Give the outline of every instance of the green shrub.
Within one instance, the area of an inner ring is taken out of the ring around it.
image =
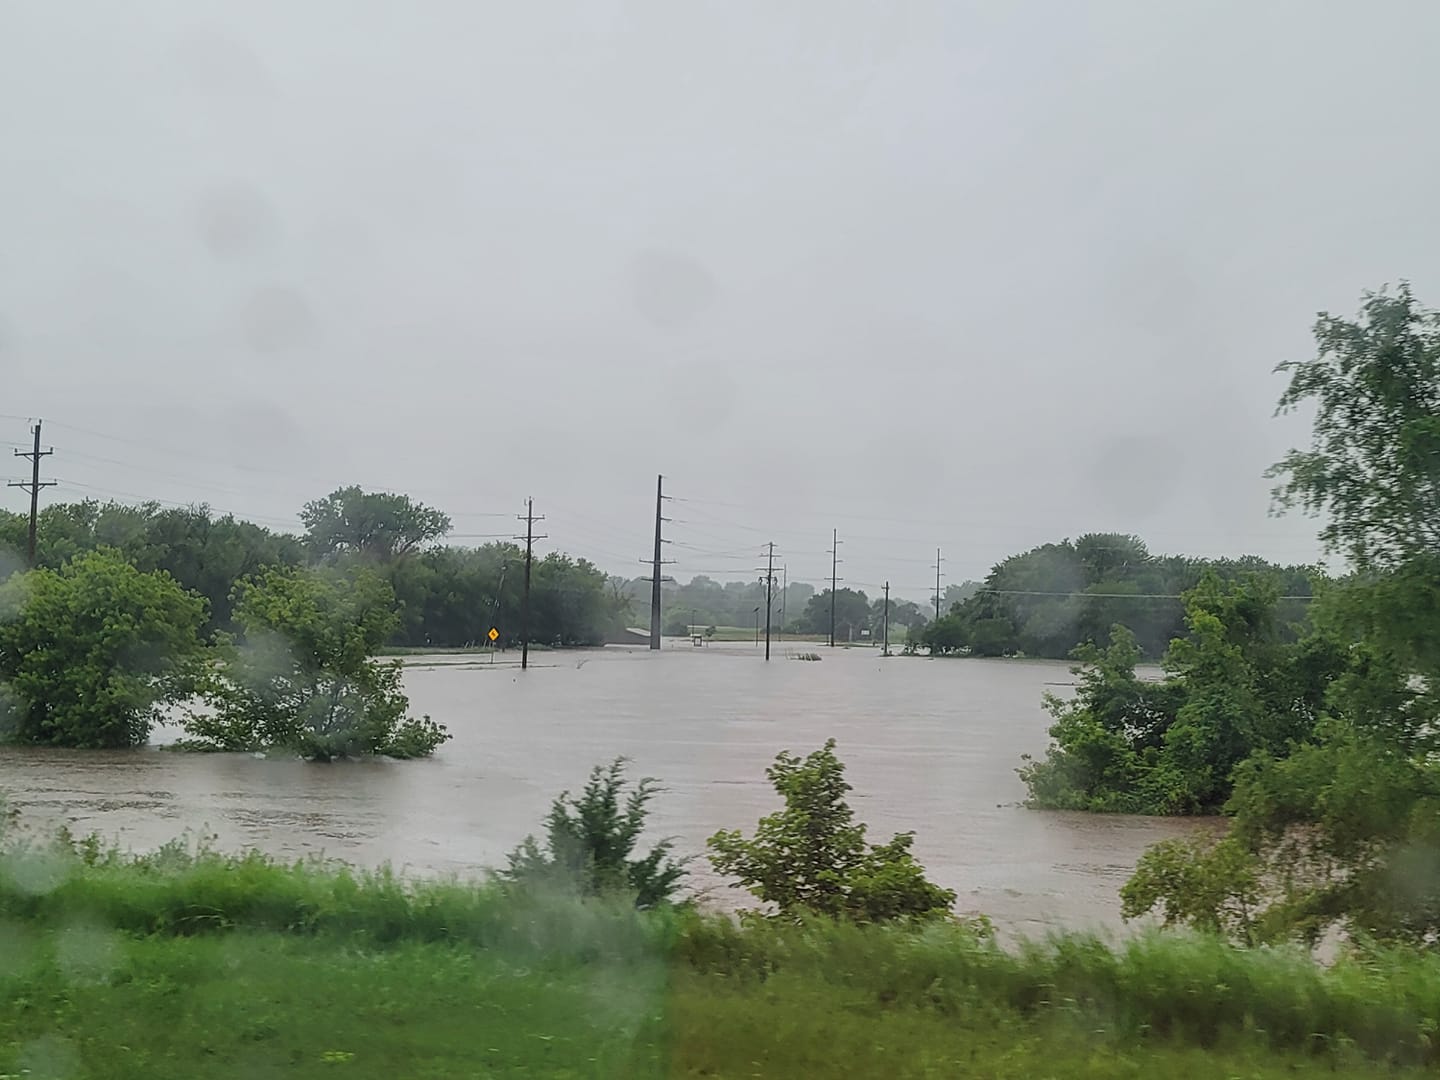
[[[631,858],[645,826],[649,803],[660,790],[654,778],[641,778],[626,796],[625,758],[618,758],[607,767],[595,766],[579,799],[563,791],[555,800],[546,821],[546,849],[542,851],[532,835],[511,855],[504,878],[530,888],[556,889],[581,896],[632,895],[636,906],[646,909],[672,900],[684,876],[687,859],[672,859],[673,840],[663,838],[643,858]]]
[[[99,550],[75,557],[57,570],[40,569],[13,576],[0,587],[0,678],[4,683],[0,712],[0,737],[28,743],[84,748],[121,748],[144,744],[163,707],[183,699],[193,691],[202,652],[199,631],[206,619],[206,601],[184,589],[165,572],[143,573],[110,550]]]
[[[945,915],[954,903],[955,893],[929,882],[911,852],[913,833],[898,834],[884,845],[867,844],[865,824],[854,822],[854,813],[844,797],[851,789],[831,740],[804,759],[782,751],[766,774],[785,801],[785,808],[760,820],[754,838],[747,841],[739,831],[719,831],[707,841],[716,871],[733,877],[757,899],[774,905],[780,915],[812,913],[869,921]]]
[[[222,640],[222,658],[203,687],[206,709],[192,711],[184,723],[192,748],[229,750],[282,749],[319,762],[375,754],[406,758],[427,756],[450,737],[445,728],[426,717],[408,718],[409,700],[402,690],[402,663],[373,660],[397,624],[393,590],[382,578],[367,569],[347,576],[332,570],[270,570],[237,586],[234,618],[244,631],[244,640]]]

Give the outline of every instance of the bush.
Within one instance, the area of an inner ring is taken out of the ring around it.
[[[844,779],[844,766],[835,753],[833,739],[804,759],[782,751],[766,774],[785,801],[785,808],[760,820],[754,838],[748,841],[737,831],[720,831],[708,840],[711,861],[719,873],[735,876],[754,897],[775,906],[781,916],[820,914],[870,921],[947,915],[956,895],[929,882],[910,851],[914,833],[901,833],[882,846],[865,843],[866,825],[854,822],[854,814],[844,797],[852,788]]]
[[[1077,650],[1079,687],[1070,701],[1046,694],[1045,705],[1056,721],[1049,731],[1053,742],[1043,759],[1024,763],[1019,772],[1030,790],[1030,805],[1044,808],[1156,814],[1215,813],[1232,793],[1236,768],[1254,753],[1283,757],[1315,730],[1329,686],[1344,672],[1348,654],[1326,635],[1314,634],[1298,642],[1289,641],[1274,583],[1254,576],[1227,583],[1208,573],[1184,598],[1189,637],[1173,640],[1165,657],[1166,678],[1157,682],[1138,678],[1135,669],[1142,655],[1136,636],[1118,624],[1106,649],[1086,645]]]
[[[5,719],[5,736],[20,742],[83,748],[122,748],[144,743],[163,706],[182,700],[193,691],[202,653],[199,631],[206,618],[206,601],[182,589],[166,572],[142,573],[112,551],[98,550],[76,557],[57,570],[41,569],[13,576],[0,589],[0,677],[4,682],[0,713]]]
[[[648,805],[659,789],[654,778],[644,777],[625,796],[625,758],[617,758],[609,767],[595,766],[582,795],[578,799],[563,791],[555,800],[546,822],[547,844],[543,852],[532,835],[510,857],[505,879],[532,889],[554,889],[583,896],[633,895],[636,907],[649,908],[671,900],[684,876],[687,859],[671,859],[672,840],[662,839],[643,858],[631,859],[645,825]]]
[[[378,754],[404,758],[427,756],[451,736],[428,718],[407,718],[409,702],[401,687],[402,662],[381,663],[372,658],[395,627],[394,597],[390,586],[371,571],[361,571],[349,577],[332,571],[271,570],[236,587],[235,619],[244,631],[244,640],[227,639],[222,645],[222,659],[203,688],[208,711],[191,713],[184,723],[194,746],[203,749],[284,749],[315,761]]]

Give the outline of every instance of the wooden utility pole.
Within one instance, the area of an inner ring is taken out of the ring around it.
[[[37,419],[33,428],[33,449],[29,452],[18,450],[14,452],[16,456],[29,459],[32,463],[32,476],[30,481],[11,481],[9,486],[21,488],[30,494],[31,500],[28,533],[28,566],[32,569],[36,566],[37,550],[38,505],[39,492],[42,488],[55,486],[57,481],[40,481],[40,467],[41,459],[54,453],[54,447],[41,451],[41,435],[42,421]]]
[[[835,644],[836,616],[836,593],[838,581],[837,571],[838,565],[838,530],[832,530],[832,547],[829,552],[832,556],[832,567],[829,638],[829,647],[833,648]]]
[[[543,534],[538,536],[533,533],[534,522],[544,520],[544,516],[536,517],[533,513],[533,499],[527,499],[527,513],[517,518],[526,522],[527,531],[524,537],[526,548],[520,627],[522,650],[522,670],[528,670],[529,617],[533,551],[533,540],[547,538]],[[522,539],[517,536],[516,540]]]
[[[658,651],[661,647],[661,635],[662,631],[661,614],[662,576],[661,572],[662,560],[662,523],[668,520],[662,516],[664,498],[663,491],[663,475],[657,475],[656,504],[651,582],[652,586],[649,649]]]
[[[942,564],[941,549],[937,546],[937,551],[935,567],[936,572],[935,611],[935,617],[937,621],[941,616],[941,570]]]
[[[890,585],[887,579],[884,585],[883,637],[883,643],[882,656],[890,656],[888,639],[889,619],[889,601]]]
[[[766,596],[765,611],[765,659],[768,663],[770,658],[771,646],[773,591],[774,576],[773,574],[774,542],[768,542],[767,566],[765,570]]]

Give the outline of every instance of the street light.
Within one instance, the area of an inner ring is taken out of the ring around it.
[[[760,607],[758,606],[754,609],[755,627],[755,645],[758,646],[760,641],[759,634],[759,617]]]

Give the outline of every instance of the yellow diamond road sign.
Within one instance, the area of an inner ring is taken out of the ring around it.
[[[492,627],[488,633],[489,640],[493,642],[498,639],[499,633],[496,628]]]

